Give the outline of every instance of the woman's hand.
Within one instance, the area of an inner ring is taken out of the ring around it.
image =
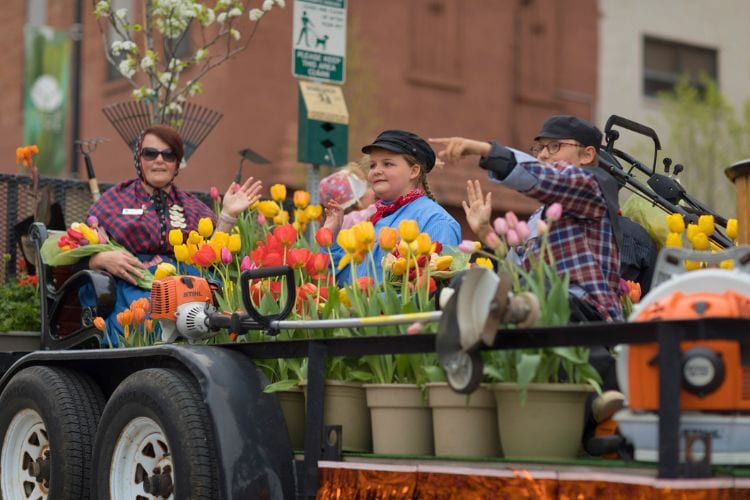
[[[262,183],[260,180],[254,181],[254,177],[249,177],[242,186],[232,182],[226,192],[223,199],[222,206],[222,212],[230,217],[235,218],[254,203],[260,199],[260,195],[262,188]]]
[[[492,210],[491,197],[492,192],[488,192],[485,197],[483,194],[481,186],[478,180],[469,180],[466,187],[467,193],[467,200],[463,200],[462,203],[468,224],[477,237],[486,243],[485,239],[487,235],[492,229],[490,225],[490,219]]]
[[[123,280],[137,287],[136,278],[142,279],[144,275],[143,270],[148,269],[141,261],[134,256],[126,252],[118,250],[100,252],[92,255],[89,261],[89,267],[92,269],[97,269],[105,271],[111,274],[115,277]]]
[[[344,210],[338,202],[331,200],[325,208],[325,220],[323,227],[329,228],[332,232],[335,238],[343,223],[344,215]]]

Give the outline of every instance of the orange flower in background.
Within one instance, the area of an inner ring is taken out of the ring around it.
[[[379,245],[384,251],[388,252],[392,251],[395,247],[398,241],[398,233],[396,229],[389,227],[384,227],[380,229],[379,238]]]
[[[625,280],[626,284],[627,284],[628,290],[627,294],[633,304],[637,304],[640,301],[642,293],[640,283],[629,280]]]
[[[295,207],[299,209],[303,209],[309,205],[311,199],[310,194],[306,191],[299,190],[293,193],[293,202]]]
[[[33,156],[39,153],[39,148],[35,145],[31,145],[27,146],[23,146],[16,149],[16,164],[22,164],[26,167],[31,167],[33,164]]]
[[[367,292],[373,287],[375,283],[372,277],[366,276],[362,276],[357,279],[357,283],[360,290]]]
[[[94,319],[93,324],[93,326],[99,330],[100,331],[104,331],[106,326],[105,320],[102,317],[98,316]]]
[[[131,324],[133,319],[132,311],[129,309],[127,309],[117,314],[116,318],[118,322],[121,326],[125,327]]]
[[[287,255],[287,264],[294,269],[300,269],[304,268],[312,257],[312,253],[309,249],[305,248],[294,248],[290,249]]]
[[[203,244],[198,250],[192,257],[193,261],[197,266],[202,267],[207,267],[211,265],[216,259],[216,254],[213,248],[207,244]]]
[[[284,247],[290,247],[296,242],[298,234],[295,228],[290,224],[284,224],[274,228],[272,232],[273,236],[277,239],[280,245]]]

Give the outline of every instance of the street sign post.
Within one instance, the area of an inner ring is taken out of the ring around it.
[[[346,0],[294,0],[292,49],[293,47],[292,69],[293,75],[298,78],[305,78],[325,82],[341,84],[345,81],[346,33],[347,12],[346,7]]]

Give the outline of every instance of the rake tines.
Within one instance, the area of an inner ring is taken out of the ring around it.
[[[152,106],[143,102],[126,101],[113,104],[103,108],[103,112],[132,151],[135,147],[141,131],[152,124]],[[221,119],[223,115],[216,111],[190,103],[183,105],[183,113],[180,117],[170,116],[177,119],[181,123],[177,128],[183,140],[185,148],[184,158],[187,160]]]

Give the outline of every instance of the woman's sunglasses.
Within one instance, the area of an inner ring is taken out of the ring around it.
[[[162,150],[154,149],[156,148],[147,147],[142,149],[141,153],[141,157],[146,160],[150,161],[154,161],[161,154],[163,160],[170,163],[175,162],[177,158],[176,154],[172,151],[168,149]]]

